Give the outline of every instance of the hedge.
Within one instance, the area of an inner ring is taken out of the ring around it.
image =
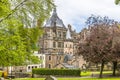
[[[43,75],[54,75],[67,76],[80,76],[80,72],[82,72],[78,69],[51,69],[41,68],[37,68],[32,70],[32,74]]]

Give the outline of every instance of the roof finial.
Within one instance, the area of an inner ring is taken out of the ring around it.
[[[56,6],[53,11],[53,13],[56,13]]]

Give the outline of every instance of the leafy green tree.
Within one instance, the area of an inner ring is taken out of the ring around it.
[[[115,0],[115,4],[117,4],[118,5],[120,1],[120,0]]]
[[[0,37],[0,65],[2,66],[19,65],[24,65],[28,63],[29,62],[34,63],[38,63],[39,61],[33,54],[34,50],[37,50],[37,44],[39,37],[43,32],[41,27],[46,18],[49,16],[50,12],[52,9],[54,5],[53,0],[13,0],[0,0]],[[38,24],[37,26],[37,22],[39,20]]]

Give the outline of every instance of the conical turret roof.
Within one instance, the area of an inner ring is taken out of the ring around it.
[[[64,25],[62,20],[58,17],[56,10],[56,7],[53,11],[52,16],[51,15],[50,19],[48,19],[45,25],[45,27],[52,27],[56,26],[61,27],[65,27],[65,25]]]

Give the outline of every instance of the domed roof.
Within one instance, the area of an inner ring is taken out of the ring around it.
[[[65,25],[64,25],[62,20],[58,17],[56,12],[56,8],[55,8],[51,17],[49,18],[51,19],[48,19],[45,25],[45,27],[52,27],[56,26],[61,27],[65,27]]]

